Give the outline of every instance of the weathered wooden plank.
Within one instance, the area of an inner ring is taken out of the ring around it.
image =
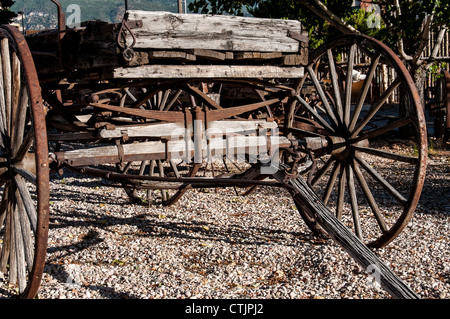
[[[167,12],[127,11],[127,21],[143,20],[143,27],[132,30],[137,40],[135,47],[137,49],[149,48],[156,49],[204,49],[224,51],[250,51],[273,52],[299,52],[299,41],[288,36],[289,32],[301,33],[301,25],[299,21],[230,16],[195,14],[178,14]]]
[[[160,124],[154,124],[143,126],[137,126],[117,128],[111,130],[103,129],[99,131],[98,136],[105,139],[114,138],[120,138],[126,135],[130,138],[161,137],[169,137],[182,131],[185,129],[184,125],[176,123],[164,123]],[[220,133],[224,135],[237,133],[246,135],[261,129],[275,129],[279,126],[274,122],[269,122],[262,120],[247,120],[243,121],[235,120],[226,120],[222,121],[214,121],[207,124],[209,133],[217,135]],[[188,126],[188,130],[192,131],[192,121]]]
[[[284,55],[282,58],[282,63],[283,65],[292,66],[296,66],[301,65],[305,63],[305,59],[302,55],[296,54],[290,54],[288,55]]]
[[[144,65],[146,66],[132,67],[128,68],[124,67],[114,69],[111,77],[118,78],[142,79],[147,78],[159,79],[206,78],[269,78],[301,78],[304,74],[304,67],[257,66],[231,65]]]
[[[188,52],[178,51],[149,51],[148,55],[150,59],[173,59],[189,61],[196,61],[196,56],[192,54],[186,53]]]
[[[202,49],[191,49],[193,50],[189,50],[189,52],[199,58],[211,60],[217,60],[222,61],[226,59],[227,57],[226,53],[224,53],[212,50]],[[228,59],[233,58],[232,54],[230,58],[229,56]]]
[[[299,208],[305,211],[317,221],[320,225],[349,255],[365,269],[369,269],[376,270],[377,279],[383,288],[395,298],[415,299],[419,297],[391,270],[387,267],[375,253],[371,250],[340,221],[331,212],[308,184],[301,178],[289,180],[290,190],[296,204]],[[284,182],[286,175],[284,172],[285,165],[280,165],[281,169],[274,176],[279,182]]]
[[[239,52],[234,55],[234,59],[237,60],[264,60],[280,58],[282,57],[282,53],[280,52]]]
[[[275,149],[278,147],[288,147],[291,143],[287,138],[280,136],[267,137],[265,136],[232,136],[225,139],[221,136],[220,137],[214,136],[208,140],[204,137],[199,141],[184,138],[184,130],[180,131],[179,140],[159,141],[154,141],[121,145],[122,156],[117,146],[104,146],[61,152],[55,152],[57,159],[68,163],[73,166],[79,166],[101,164],[109,164],[120,163],[121,159],[124,162],[167,159],[174,158],[191,158],[194,154],[196,143],[201,146],[201,154],[197,157],[201,160],[207,158],[208,155],[232,155],[230,156],[249,154],[256,155],[260,155],[262,150]],[[267,143],[271,143],[271,147],[267,147]]]

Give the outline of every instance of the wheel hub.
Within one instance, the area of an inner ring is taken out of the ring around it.
[[[353,157],[354,151],[353,146],[364,147],[369,147],[369,143],[368,139],[362,140],[355,143],[350,139],[339,136],[330,136],[328,145],[329,145],[331,155],[332,155],[338,159],[343,160],[347,159],[349,157]]]

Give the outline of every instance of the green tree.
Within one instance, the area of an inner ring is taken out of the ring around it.
[[[424,94],[423,90],[428,71],[441,62],[436,59],[442,42],[448,30],[450,23],[450,0],[437,0],[421,1],[399,0],[375,0],[374,2],[380,6],[380,12],[386,28],[386,38],[383,40],[401,57],[413,76],[416,85],[423,100]],[[425,50],[433,33],[434,33],[433,44],[430,50],[430,54],[426,54]],[[445,55],[450,55],[447,51]]]
[[[0,0],[0,24],[8,24],[12,22],[13,20],[17,15],[13,12],[10,9],[10,8],[14,3],[16,1],[8,0]]]
[[[340,23],[336,23],[333,21],[326,21],[320,8],[315,4],[313,0],[308,1],[288,0],[195,0],[189,5],[189,9],[194,12],[218,14],[224,14],[243,15],[247,12],[256,17],[289,19],[301,21],[305,29],[309,32],[310,41],[311,47],[316,47],[331,37],[339,33],[339,30],[346,31],[346,27],[342,27]],[[353,0],[325,0],[323,4],[326,4],[330,11],[341,17],[349,18],[353,13],[351,6]]]

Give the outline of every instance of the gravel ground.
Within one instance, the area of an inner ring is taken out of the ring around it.
[[[331,241],[324,242],[315,239],[300,217],[289,195],[284,190],[263,188],[248,197],[237,197],[233,189],[189,191],[175,206],[167,207],[132,205],[122,189],[99,185],[98,179],[67,174],[62,177],[52,176],[51,213],[47,264],[39,294],[40,299],[115,299],[119,298],[142,299],[174,299],[195,298],[199,299],[266,298],[288,299],[391,298],[388,294],[372,283],[365,270],[356,264],[340,246]],[[450,298],[450,212],[449,193],[450,172],[449,151],[430,153],[428,174],[420,202],[413,218],[401,235],[385,248],[375,251],[382,260],[422,298]]]

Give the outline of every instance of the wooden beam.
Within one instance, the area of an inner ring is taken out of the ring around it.
[[[234,55],[234,59],[237,60],[264,60],[280,58],[282,57],[282,53],[280,52],[239,52]]]
[[[222,61],[226,59],[226,54],[224,53],[212,50],[202,49],[193,49],[188,51],[191,54],[199,58],[210,60],[215,60]],[[233,58],[233,56],[230,57]]]
[[[149,59],[173,59],[186,61],[193,62],[191,61],[196,61],[196,56],[182,51],[151,51],[148,53]]]
[[[154,138],[169,137],[177,132],[183,132],[185,129],[184,125],[176,123],[159,123],[157,124],[153,124],[137,126],[119,127],[111,130],[103,129],[98,132],[98,137],[105,139],[116,138],[120,138],[127,135],[130,138]],[[270,122],[263,120],[223,120],[221,121],[214,121],[207,123],[208,131],[213,132],[216,136],[220,133],[224,135],[231,134],[240,134],[247,135],[262,129],[275,129],[278,127],[275,121]],[[192,131],[193,127],[192,121],[190,122],[187,129]]]
[[[299,78],[303,77],[304,73],[303,67],[289,67],[267,66],[224,65],[145,65],[145,66],[122,68],[117,68],[113,70],[112,78],[119,78],[142,79],[147,78],[160,79],[206,78],[259,78]]]
[[[178,14],[167,12],[127,11],[127,21],[142,20],[143,27],[133,29],[133,33],[136,37],[135,49],[201,49],[225,51],[249,51],[272,52],[291,52],[295,53],[299,51],[299,41],[288,36],[292,32],[301,33],[301,23],[296,20],[268,19],[245,17],[197,14]]]
[[[125,162],[177,158],[194,158],[205,159],[210,155],[244,156],[246,154],[250,154],[258,156],[264,153],[260,150],[275,150],[278,148],[287,147],[292,144],[288,139],[282,136],[245,136],[241,135],[233,136],[229,136],[225,140],[221,134],[215,135],[207,140],[204,135],[200,141],[195,141],[189,136],[186,138],[184,130],[180,130],[178,136],[173,136],[175,140],[153,141],[120,145],[120,149],[116,146],[104,146],[73,150],[64,152],[55,152],[56,158],[59,161],[65,162],[72,166],[79,166],[105,164],[116,164],[122,161]],[[199,143],[201,152],[198,157],[194,157],[195,143]],[[272,144],[268,147],[268,143]]]

